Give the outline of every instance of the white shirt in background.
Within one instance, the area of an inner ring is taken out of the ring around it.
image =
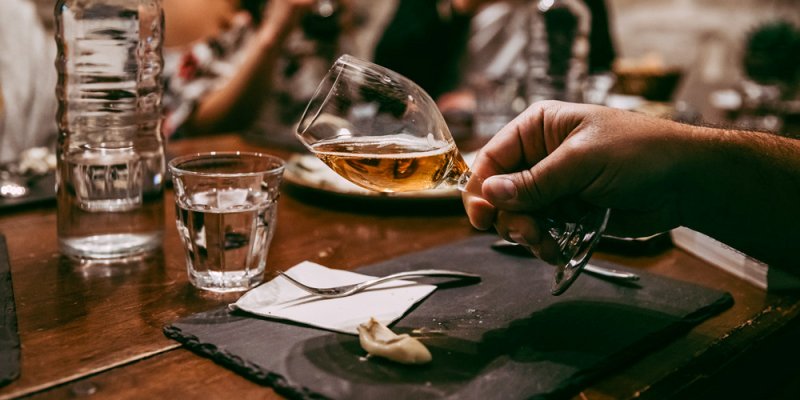
[[[0,163],[12,161],[16,159],[20,152],[31,147],[52,146],[57,130],[55,119],[57,108],[55,93],[57,78],[54,62],[56,54],[56,49],[53,34],[45,29],[39,18],[34,4],[26,0],[1,0],[0,5],[0,88],[3,100],[3,106],[0,110]]]

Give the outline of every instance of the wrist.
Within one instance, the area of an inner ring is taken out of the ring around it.
[[[726,179],[719,174],[726,174],[723,148],[729,145],[723,135],[724,131],[708,127],[684,125],[684,129],[680,131],[676,142],[674,158],[677,164],[672,176],[678,195],[680,225],[697,228],[706,224],[706,219],[713,218],[714,208],[720,200],[720,187]]]
[[[286,37],[290,34],[299,18],[299,13],[285,10],[275,9],[270,9],[273,13],[263,20],[256,33],[256,41],[258,46],[263,50],[270,50],[279,46],[285,41]]]
[[[269,27],[264,27],[257,31],[253,44],[258,52],[261,54],[265,54],[273,52],[278,47],[282,41],[281,35],[276,30]]]

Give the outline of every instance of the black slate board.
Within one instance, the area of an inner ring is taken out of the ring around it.
[[[422,329],[422,339],[433,355],[432,363],[422,366],[404,366],[374,358],[365,360],[357,337],[254,317],[220,309],[193,315],[165,327],[164,333],[194,351],[257,382],[272,386],[280,393],[291,398],[393,399],[442,398],[464,399],[561,397],[573,395],[588,383],[685,333],[694,325],[733,305],[730,294],[637,271],[642,277],[637,286],[622,286],[584,275],[565,294],[555,297],[549,294],[553,268],[537,260],[493,251],[488,247],[497,237],[484,234],[453,244],[404,256],[357,270],[375,276],[408,269],[435,268],[455,269],[482,274],[479,284],[440,287],[392,327],[397,333]]]
[[[4,236],[0,234],[0,387],[14,380],[19,376],[20,358],[20,345],[17,327],[17,323],[8,252]]]

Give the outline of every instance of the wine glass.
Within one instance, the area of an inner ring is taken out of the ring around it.
[[[301,142],[314,154],[342,177],[364,188],[387,193],[425,190],[440,187],[456,187],[480,197],[480,181],[475,177],[471,179],[469,168],[458,150],[441,113],[429,95],[412,81],[391,70],[344,54],[334,64],[323,79],[302,115],[296,133]],[[587,262],[608,218],[608,210],[597,210],[588,213],[578,221],[567,222],[544,218],[545,228],[557,243],[564,261],[558,264],[551,292],[554,296],[563,293],[577,277]]]

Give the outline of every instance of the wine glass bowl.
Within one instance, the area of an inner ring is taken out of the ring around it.
[[[360,186],[380,192],[402,192],[432,189],[444,184],[455,185],[468,168],[457,148],[444,120],[434,101],[417,85],[397,73],[374,64],[345,55],[338,59],[320,84],[300,120],[296,134],[303,144],[338,174]]]
[[[427,190],[439,187],[455,187],[474,196],[481,196],[481,178],[471,174],[436,104],[427,93],[412,81],[389,69],[344,54],[334,64],[323,79],[301,117],[296,134],[300,141],[314,154],[342,177],[364,188],[385,193]],[[556,243],[560,255],[551,291],[555,295],[563,293],[572,283],[588,261],[608,218],[608,210],[597,210],[586,214],[579,221],[566,222],[542,218],[543,227]]]

